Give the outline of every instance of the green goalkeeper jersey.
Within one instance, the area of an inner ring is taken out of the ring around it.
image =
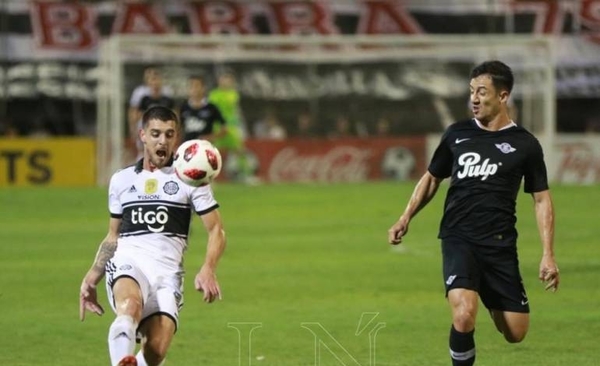
[[[216,105],[224,118],[228,126],[240,127],[241,123],[241,119],[239,115],[239,103],[240,97],[238,92],[234,89],[229,89],[215,88],[209,94],[209,101]]]

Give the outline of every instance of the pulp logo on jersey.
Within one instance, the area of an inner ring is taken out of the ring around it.
[[[496,164],[489,162],[489,158],[484,160],[481,164],[477,164],[481,161],[481,157],[478,153],[469,152],[461,155],[458,159],[458,164],[464,168],[456,174],[459,179],[467,177],[481,177],[482,181],[487,179],[489,176],[494,175],[498,171],[498,167],[502,163]]]
[[[159,206],[155,209],[158,211],[146,211],[145,213],[141,207],[133,210],[132,213],[132,220],[131,218],[133,224],[147,224],[148,230],[154,233],[158,233],[163,231],[166,224],[169,218],[168,212],[168,208],[164,206]]]
[[[502,143],[500,144],[495,144],[495,145],[502,153],[507,154],[516,151],[516,149],[512,147],[509,143]]]

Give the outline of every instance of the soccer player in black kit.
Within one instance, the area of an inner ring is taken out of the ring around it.
[[[193,76],[189,78],[189,97],[182,105],[180,109],[180,116],[183,127],[183,141],[187,141],[193,139],[203,139],[213,141],[226,133],[225,121],[219,109],[212,103],[210,103],[206,97],[206,86],[204,78],[200,76]],[[217,123],[219,126],[215,128]]]
[[[399,244],[408,231],[410,221],[434,196],[442,180],[451,177],[439,231],[442,246],[443,272],[447,299],[452,311],[452,325],[449,338],[450,355],[454,366],[473,365],[475,361],[474,333],[479,297],[490,312],[496,327],[509,343],[521,342],[529,329],[529,304],[518,267],[516,219],[516,198],[523,178],[525,192],[532,194],[543,251],[538,277],[547,284],[545,289],[555,291],[559,284],[559,272],[554,256],[554,216],[552,200],[549,190],[542,148],[534,136],[510,119],[507,104],[514,82],[511,68],[499,61],[487,61],[475,67],[470,74],[470,97],[474,118],[454,123],[445,132],[426,172],[417,184],[403,214],[388,232],[389,244]]]

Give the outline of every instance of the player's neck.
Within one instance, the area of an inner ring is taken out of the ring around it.
[[[198,97],[196,96],[192,96],[188,99],[188,103],[193,107],[199,107],[204,105],[206,101],[204,100],[207,99],[203,96]]]
[[[506,114],[499,114],[494,118],[488,121],[482,121],[475,118],[475,120],[479,127],[485,130],[492,131],[498,131],[509,127],[515,124],[510,117]]]

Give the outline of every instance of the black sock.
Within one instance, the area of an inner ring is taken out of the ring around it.
[[[449,340],[450,352],[453,366],[472,366],[475,361],[475,353],[474,330],[466,333],[459,332],[452,325]]]

